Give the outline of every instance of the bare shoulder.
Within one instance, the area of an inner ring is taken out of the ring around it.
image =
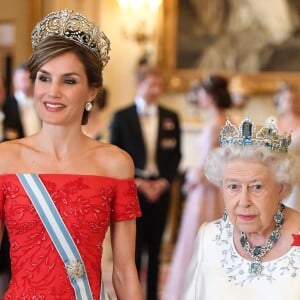
[[[129,178],[134,176],[134,165],[132,159],[128,153],[116,146],[111,144],[101,143],[97,149],[97,162],[102,169],[103,169],[107,176],[122,179]]]
[[[0,143],[0,158],[1,156],[0,163],[0,173],[9,173],[12,166],[12,165],[17,163],[19,157],[22,150],[22,147],[19,146],[23,143],[19,141],[21,140],[11,140],[13,141],[9,141]]]

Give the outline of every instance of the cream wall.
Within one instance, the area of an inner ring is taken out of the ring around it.
[[[33,20],[37,19],[36,13],[39,9],[38,2],[40,1],[32,0],[0,0],[0,21],[10,22],[14,22],[16,30],[15,33],[14,58],[14,63],[15,65],[22,62],[27,59],[31,51],[30,38],[30,33],[32,29],[32,24]]]
[[[108,89],[110,94],[109,99],[110,104],[109,109],[109,113],[113,112],[115,109],[130,103],[133,99],[135,92],[135,87],[134,76],[138,58],[140,54],[140,49],[135,42],[128,40],[122,35],[122,31],[120,19],[120,12],[116,0],[112,0],[108,1],[101,1],[99,21],[101,29],[107,34],[111,42],[111,52],[110,56],[111,58],[109,63],[106,67],[104,73],[104,84]]]

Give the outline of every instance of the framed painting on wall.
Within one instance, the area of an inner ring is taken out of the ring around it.
[[[300,0],[269,0],[261,1],[243,0],[165,0],[163,8],[163,20],[164,24],[160,48],[160,64],[165,68],[169,90],[176,91],[186,90],[195,78],[200,78],[208,73],[217,72],[231,77],[236,76],[245,83],[245,93],[269,93],[274,91],[279,81],[300,81]]]

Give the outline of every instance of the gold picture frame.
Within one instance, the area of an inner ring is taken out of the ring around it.
[[[158,61],[164,71],[166,82],[166,90],[169,92],[186,92],[191,86],[192,82],[205,76],[210,72],[205,72],[192,68],[178,68],[176,60],[177,58],[177,36],[179,4],[179,0],[164,0],[162,12],[162,29],[159,46],[159,56]],[[229,72],[220,70],[218,73],[230,78],[232,83],[231,89],[237,93],[241,93],[248,96],[258,94],[271,94],[275,92],[278,86],[279,82],[283,81],[287,82],[300,84],[300,72],[284,72],[280,71],[272,72],[245,73],[237,72]]]

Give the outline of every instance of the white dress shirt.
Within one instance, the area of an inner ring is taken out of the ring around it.
[[[159,174],[158,168],[156,162],[156,151],[158,128],[158,110],[157,105],[148,105],[143,98],[138,97],[135,101],[137,108],[138,115],[139,115],[142,132],[146,149],[146,156],[147,158],[145,167],[143,171],[145,176],[158,176]]]

